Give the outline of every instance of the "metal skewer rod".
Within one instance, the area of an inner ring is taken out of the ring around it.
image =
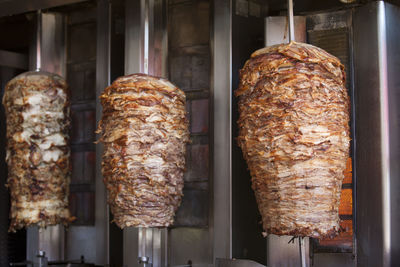
[[[287,1],[288,15],[288,22],[289,28],[288,26],[289,32],[289,42],[294,41],[295,41],[294,27],[294,23],[293,6],[293,0],[289,0]]]
[[[304,238],[300,236],[298,237],[299,239],[299,251],[301,263],[301,267],[306,267],[306,258],[305,251]]]
[[[39,71],[41,68],[41,47],[42,25],[42,14],[41,10],[38,10],[37,12],[37,16],[36,35],[36,71]]]

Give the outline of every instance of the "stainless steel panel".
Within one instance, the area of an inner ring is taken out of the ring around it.
[[[29,69],[33,70],[36,69],[38,51],[37,47],[38,43],[41,46],[39,50],[41,54],[40,56],[41,62],[41,69],[49,72],[56,73],[64,77],[66,73],[66,58],[65,35],[65,17],[59,13],[41,13],[41,34],[34,37],[34,42],[31,43],[29,59]],[[36,42],[39,35],[41,37],[40,42]],[[36,22],[36,27],[39,25]]]
[[[47,256],[49,260],[64,260],[64,246],[65,238],[64,227],[61,225],[56,225],[54,226],[49,226],[44,229],[40,229],[36,226],[32,226],[27,228],[27,260],[36,261],[39,250],[45,251]]]
[[[92,226],[70,226],[65,235],[65,260],[74,260],[78,259],[83,255],[85,259],[85,262],[90,263],[98,262],[97,258],[99,249],[103,248],[104,251],[107,246],[107,243],[100,243],[96,242],[99,238],[97,235],[96,229]],[[105,264],[104,261],[100,261],[101,264]],[[102,255],[104,259],[107,255]]]
[[[126,29],[125,36],[126,40],[125,53],[125,74],[140,73],[147,73],[158,76],[166,77],[167,51],[167,0],[140,0],[138,1],[126,1]]]
[[[354,16],[354,56],[356,101],[355,105],[356,111],[356,165],[359,178],[357,184],[357,225],[356,229],[357,247],[357,262],[359,266],[396,266],[399,261],[398,247],[394,229],[398,229],[398,220],[399,170],[397,166],[399,158],[398,133],[398,122],[399,112],[397,107],[400,99],[398,92],[399,76],[399,48],[395,44],[400,38],[398,27],[400,20],[398,7],[379,1],[369,4],[356,10]]]
[[[41,53],[42,69],[52,73],[56,73],[64,77],[66,73],[66,57],[65,34],[65,16],[59,13],[42,13],[42,28]]]
[[[96,68],[96,126],[101,119],[102,109],[99,97],[105,88],[110,84],[111,48],[111,4],[109,0],[99,0],[97,7],[97,33]],[[100,144],[96,144],[96,176],[95,189],[96,187],[95,204],[96,209],[95,214],[95,249],[96,253],[95,262],[97,264],[105,265],[109,263],[109,208],[107,202],[107,196],[105,186],[102,180],[101,165],[103,146]]]
[[[232,125],[231,121],[232,105],[232,9],[232,0],[215,0],[213,3],[213,31],[211,35],[212,43],[212,72],[213,120],[213,130],[214,134],[213,141],[213,158],[214,200],[213,210],[214,218],[213,228],[214,242],[214,258],[232,258],[232,168],[231,163]]]
[[[125,74],[139,73],[144,72],[145,66],[145,4],[146,0],[131,1],[127,0],[125,7],[126,12],[125,15]]]
[[[0,0],[0,17],[13,15],[20,14],[37,10],[42,9],[46,9],[59,6],[88,1],[86,0],[37,0],[33,1],[19,0]]]
[[[212,237],[209,232],[209,229],[205,228],[183,227],[177,227],[169,230],[168,240],[169,266],[176,266],[181,265],[188,264],[192,263],[192,266],[207,266],[212,265],[212,253],[213,255]]]
[[[399,45],[400,37],[400,8],[389,4],[385,4],[386,32],[387,65],[388,91],[388,103],[389,108],[388,112],[389,128],[389,143],[390,189],[390,201],[390,233],[390,248],[391,266],[400,266],[400,244],[398,241],[400,234],[400,163],[400,110],[398,106],[400,102],[399,86],[400,82],[400,49]]]
[[[334,267],[341,266],[339,267],[351,266],[355,266],[354,262],[355,258],[353,254],[351,253],[317,253],[319,254],[314,254],[313,259],[313,267]]]
[[[130,227],[123,229],[123,262],[124,266],[128,267],[139,266],[138,262],[139,252],[139,232],[137,228]]]
[[[299,250],[299,244],[298,239],[294,239],[293,242],[289,242],[294,237],[290,236],[282,236],[270,235],[267,237],[268,241],[267,249],[268,251],[267,262],[267,266],[281,266],[294,267],[301,266],[301,258]],[[306,266],[310,266],[309,255],[309,238],[304,238],[304,244],[305,252]]]
[[[21,69],[23,70],[28,69],[28,56],[23,54],[8,51],[0,50],[0,66],[10,67],[13,68]]]
[[[277,44],[286,43],[289,41],[289,34],[287,24],[287,16],[275,16],[273,17],[269,17],[265,18],[265,46],[269,46]],[[306,17],[302,16],[294,16],[294,40],[298,42],[306,42]]]

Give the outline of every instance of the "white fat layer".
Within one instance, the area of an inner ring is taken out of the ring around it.
[[[18,208],[22,208],[25,210],[31,210],[50,209],[56,209],[62,207],[64,204],[62,200],[57,199],[37,200],[39,201],[26,200],[26,198],[18,202],[17,205]]]
[[[59,133],[55,133],[44,138],[41,144],[38,144],[39,148],[43,150],[49,149],[52,145],[57,146],[62,146],[66,145],[66,142],[64,136]]]
[[[25,103],[29,104],[22,113],[23,119],[22,128],[22,132],[16,133],[13,137],[14,141],[21,142],[34,143],[38,145],[42,155],[42,160],[45,162],[58,161],[61,156],[65,153],[57,148],[50,149],[53,147],[66,145],[66,138],[59,132],[53,133],[58,130],[51,126],[55,120],[64,118],[64,113],[61,106],[59,111],[52,111],[46,110],[45,105],[49,105],[49,99],[47,95],[39,92],[27,96],[15,99],[13,103],[22,105]],[[63,90],[57,87],[57,93],[60,98],[65,98],[66,96]],[[40,138],[31,138],[32,135],[38,135],[39,132]],[[50,118],[51,122],[47,122]]]
[[[48,162],[52,161],[56,162],[63,154],[64,153],[60,150],[56,149],[54,150],[47,150],[43,152],[42,157],[43,161]]]
[[[27,102],[34,107],[39,104],[44,102],[47,97],[42,94],[34,94],[27,97]]]
[[[44,210],[45,211],[47,215],[51,215],[60,214],[60,208],[63,208],[64,204],[62,201],[54,199],[50,200],[33,201],[22,201],[18,203],[18,206],[22,208],[18,210],[18,215],[16,215],[20,218],[26,218],[30,219],[34,218],[38,218],[40,212]]]
[[[163,158],[156,156],[150,156],[145,159],[144,164],[146,166],[149,168],[158,168],[164,164],[164,162]]]

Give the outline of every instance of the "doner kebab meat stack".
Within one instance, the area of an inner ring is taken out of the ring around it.
[[[11,221],[9,230],[13,231],[34,224],[43,227],[60,223],[67,224],[73,220],[68,209],[68,198],[71,169],[70,162],[69,135],[70,119],[69,96],[65,80],[58,75],[45,72],[34,71],[24,73],[16,77],[7,83],[3,99],[7,124],[7,149],[6,159],[8,166],[8,185],[11,197],[11,206],[10,215]]]
[[[261,49],[253,53],[240,72],[240,84],[235,93],[239,98],[240,117],[238,123],[240,129],[238,141],[248,165],[252,178],[252,184],[266,234],[305,236],[317,238],[334,237],[340,229],[338,211],[341,191],[341,187],[349,151],[349,99],[345,83],[345,74],[344,67],[337,58],[317,47],[307,44],[292,42]]]
[[[132,226],[137,227],[166,227],[171,225],[176,211],[181,202],[183,185],[183,175],[185,164],[186,143],[189,141],[188,126],[185,107],[185,93],[165,79],[142,74],[133,74],[119,78],[106,88],[100,98],[103,108],[103,114],[99,126],[100,140],[104,145],[102,168],[105,183],[108,193],[108,199],[115,222],[121,228]]]

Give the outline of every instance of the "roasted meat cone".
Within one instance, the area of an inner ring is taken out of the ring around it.
[[[57,75],[45,72],[26,72],[16,77],[7,83],[3,99],[7,123],[7,152],[6,159],[8,166],[8,185],[11,197],[11,206],[10,215],[11,221],[9,231],[13,231],[34,224],[43,227],[60,223],[67,224],[73,220],[68,209],[68,199],[71,168],[70,163],[69,134],[70,120],[69,97],[65,80]]]
[[[261,215],[264,229],[267,234],[305,236],[316,238],[335,237],[339,229],[339,217],[338,213],[342,181],[349,152],[349,99],[345,84],[345,76],[344,67],[337,58],[319,48],[307,44],[292,42],[261,49],[253,53],[240,72],[240,84],[235,93],[239,98],[239,108],[240,116],[238,123],[240,129],[238,140],[252,177],[252,185]]]
[[[98,129],[101,136],[100,140],[104,145],[102,165],[102,171],[108,194],[108,199],[115,222],[120,228],[132,226],[137,227],[168,227],[173,223],[174,215],[181,202],[183,185],[183,176],[185,165],[186,144],[189,139],[185,105],[185,93],[165,79],[142,74],[134,74],[119,78],[106,88],[100,98],[103,108],[103,114]]]

